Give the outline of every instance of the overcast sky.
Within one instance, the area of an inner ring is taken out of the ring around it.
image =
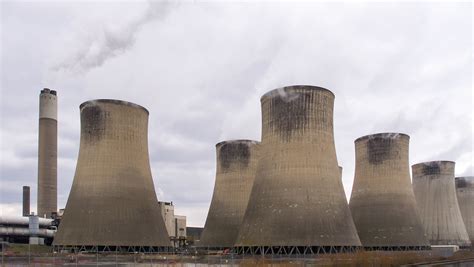
[[[199,226],[204,225],[213,190],[215,174],[215,144],[223,140],[236,139],[260,139],[260,96],[271,89],[292,84],[319,85],[335,92],[335,139],[339,162],[344,168],[343,178],[346,194],[350,195],[354,170],[354,141],[357,137],[378,132],[402,132],[410,135],[410,164],[433,160],[456,160],[456,175],[473,175],[472,11],[471,3],[413,4],[368,3],[364,4],[286,3],[267,3],[133,2],[126,3],[104,2],[99,4],[88,2],[9,2],[1,1],[1,89],[0,202],[1,214],[21,214],[22,184],[31,186],[32,211],[36,211],[38,116],[39,91],[45,86],[58,91],[59,114],[58,207],[64,208],[72,184],[79,147],[79,104],[90,99],[107,98],[126,100],[142,105],[150,111],[149,142],[152,172],[159,200],[174,201],[177,213],[188,216],[188,225]]]

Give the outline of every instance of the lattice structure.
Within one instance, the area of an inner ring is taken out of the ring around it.
[[[250,247],[238,247],[234,248],[233,252],[244,255],[280,255],[284,256],[301,255],[314,255],[321,254],[344,253],[353,253],[357,251],[361,250],[361,247],[351,246],[254,246]]]

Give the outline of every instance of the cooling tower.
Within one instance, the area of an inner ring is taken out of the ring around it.
[[[311,86],[290,86],[271,91],[261,97],[262,113],[262,139],[254,184],[236,245],[238,253],[309,254],[323,252],[347,251],[361,245],[346,201],[336,157],[333,130],[333,114],[334,94],[327,89]]]
[[[38,163],[38,183],[37,206],[37,213],[39,217],[51,217],[52,212],[57,212],[57,98],[56,91],[45,88],[40,92],[39,115],[39,130]]]
[[[29,216],[30,214],[30,187],[28,186],[23,186],[23,208],[22,212],[23,216]]]
[[[459,177],[455,178],[455,182],[457,197],[460,209],[465,226],[470,239],[472,245],[474,242],[474,175],[469,177]]]
[[[466,231],[457,200],[454,178],[455,163],[450,161],[433,161],[416,164],[412,166],[413,185],[418,211],[427,237],[431,245],[457,245],[463,247],[470,245],[469,237]],[[470,204],[474,205],[474,202]]]
[[[428,240],[424,234],[422,224],[416,210],[416,203],[410,179],[408,158],[409,146],[409,135],[394,133],[381,133],[358,138],[355,142],[355,157],[356,161],[354,182],[349,206],[362,244],[368,249],[407,250],[423,249],[429,246]]]
[[[54,245],[60,246],[113,247],[146,247],[153,250],[170,246],[169,238],[159,209],[149,164],[148,143],[147,137],[148,131],[148,110],[138,105],[120,100],[94,100],[80,104],[81,124],[81,133],[79,154],[73,183],[62,220],[54,240]]]
[[[231,141],[225,141],[217,144],[216,149],[217,163],[216,178],[213,196],[206,222],[199,245],[200,247],[217,248],[229,248],[233,246],[236,240],[248,202],[255,176],[256,167],[258,159],[258,152],[259,144],[257,141],[245,140],[235,140]]]

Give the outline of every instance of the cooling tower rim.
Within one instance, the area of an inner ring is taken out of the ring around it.
[[[393,139],[397,137],[402,136],[407,138],[410,139],[410,137],[408,134],[402,133],[389,132],[385,132],[383,133],[379,133],[367,135],[355,139],[354,143],[356,143],[369,139],[378,138]]]
[[[334,98],[335,96],[335,94],[333,92],[326,88],[317,86],[309,85],[292,85],[290,86],[286,86],[277,88],[269,91],[261,96],[260,101],[262,101],[267,98],[269,98],[274,97],[282,94],[278,93],[282,90],[289,89],[303,88],[312,90],[317,91],[317,90],[326,91],[330,93]]]
[[[474,176],[462,176],[460,177],[455,177],[455,183],[456,189],[463,188],[474,188]]]
[[[455,177],[455,179],[466,179],[474,181],[474,176],[457,176],[459,177]]]
[[[122,100],[110,99],[94,99],[96,100],[91,100],[83,102],[79,107],[81,111],[86,105],[93,105],[97,102],[102,103],[107,103],[119,105],[123,105],[141,109],[145,111],[148,115],[149,113],[149,111],[144,107],[135,103]]]
[[[245,139],[236,139],[232,140],[228,140],[222,141],[218,143],[215,145],[216,147],[221,146],[225,144],[239,143],[252,144],[260,144],[260,142],[255,140]]]
[[[455,164],[455,162],[454,161],[444,160],[435,160],[437,161],[432,161],[420,162],[412,165],[412,168],[417,167],[429,165],[434,165],[446,163],[451,164]]]
[[[45,94],[51,94],[56,96],[57,95],[57,91],[55,90],[53,90],[49,88],[44,88],[40,91],[40,95]]]

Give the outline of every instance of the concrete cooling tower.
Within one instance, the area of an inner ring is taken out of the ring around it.
[[[165,250],[171,245],[158,203],[150,170],[148,148],[148,110],[138,105],[120,100],[94,100],[80,104],[81,124],[81,133],[79,154],[73,183],[62,220],[54,240],[54,246],[83,247],[87,249],[110,249],[134,251],[150,251]]]
[[[256,167],[258,159],[258,154],[259,142],[248,140],[234,140],[221,142],[216,145],[217,165],[216,178],[213,196],[206,222],[199,245],[200,247],[217,248],[229,248],[233,247],[237,237],[248,202],[255,176]]]
[[[413,189],[415,194],[418,211],[427,237],[431,245],[457,245],[461,247],[465,247],[470,245],[470,241],[462,218],[457,199],[454,178],[455,163],[450,161],[434,161],[416,164],[412,166],[413,182]],[[474,201],[470,207],[474,210]]]
[[[260,147],[260,157],[257,165],[256,176],[243,222],[236,244],[237,253],[254,254],[307,254],[346,251],[350,251],[361,245],[346,201],[337,161],[333,133],[333,114],[334,94],[327,89],[311,86],[290,86],[270,91],[261,97],[262,112],[262,141]]]
[[[354,182],[349,206],[362,244],[366,249],[397,250],[416,250],[428,248],[429,243],[424,233],[420,218],[416,210],[416,203],[410,179],[408,158],[409,146],[409,135],[394,133],[381,133],[358,138],[355,142],[355,157],[356,161]]]
[[[470,238],[471,244],[474,244],[474,175],[469,177],[459,177],[455,178],[456,193],[460,209],[465,226],[468,234]]]
[[[50,218],[52,213],[57,211],[57,95],[56,91],[45,88],[40,92],[39,111],[38,166],[38,182],[37,205],[37,213],[39,217],[45,217]]]

